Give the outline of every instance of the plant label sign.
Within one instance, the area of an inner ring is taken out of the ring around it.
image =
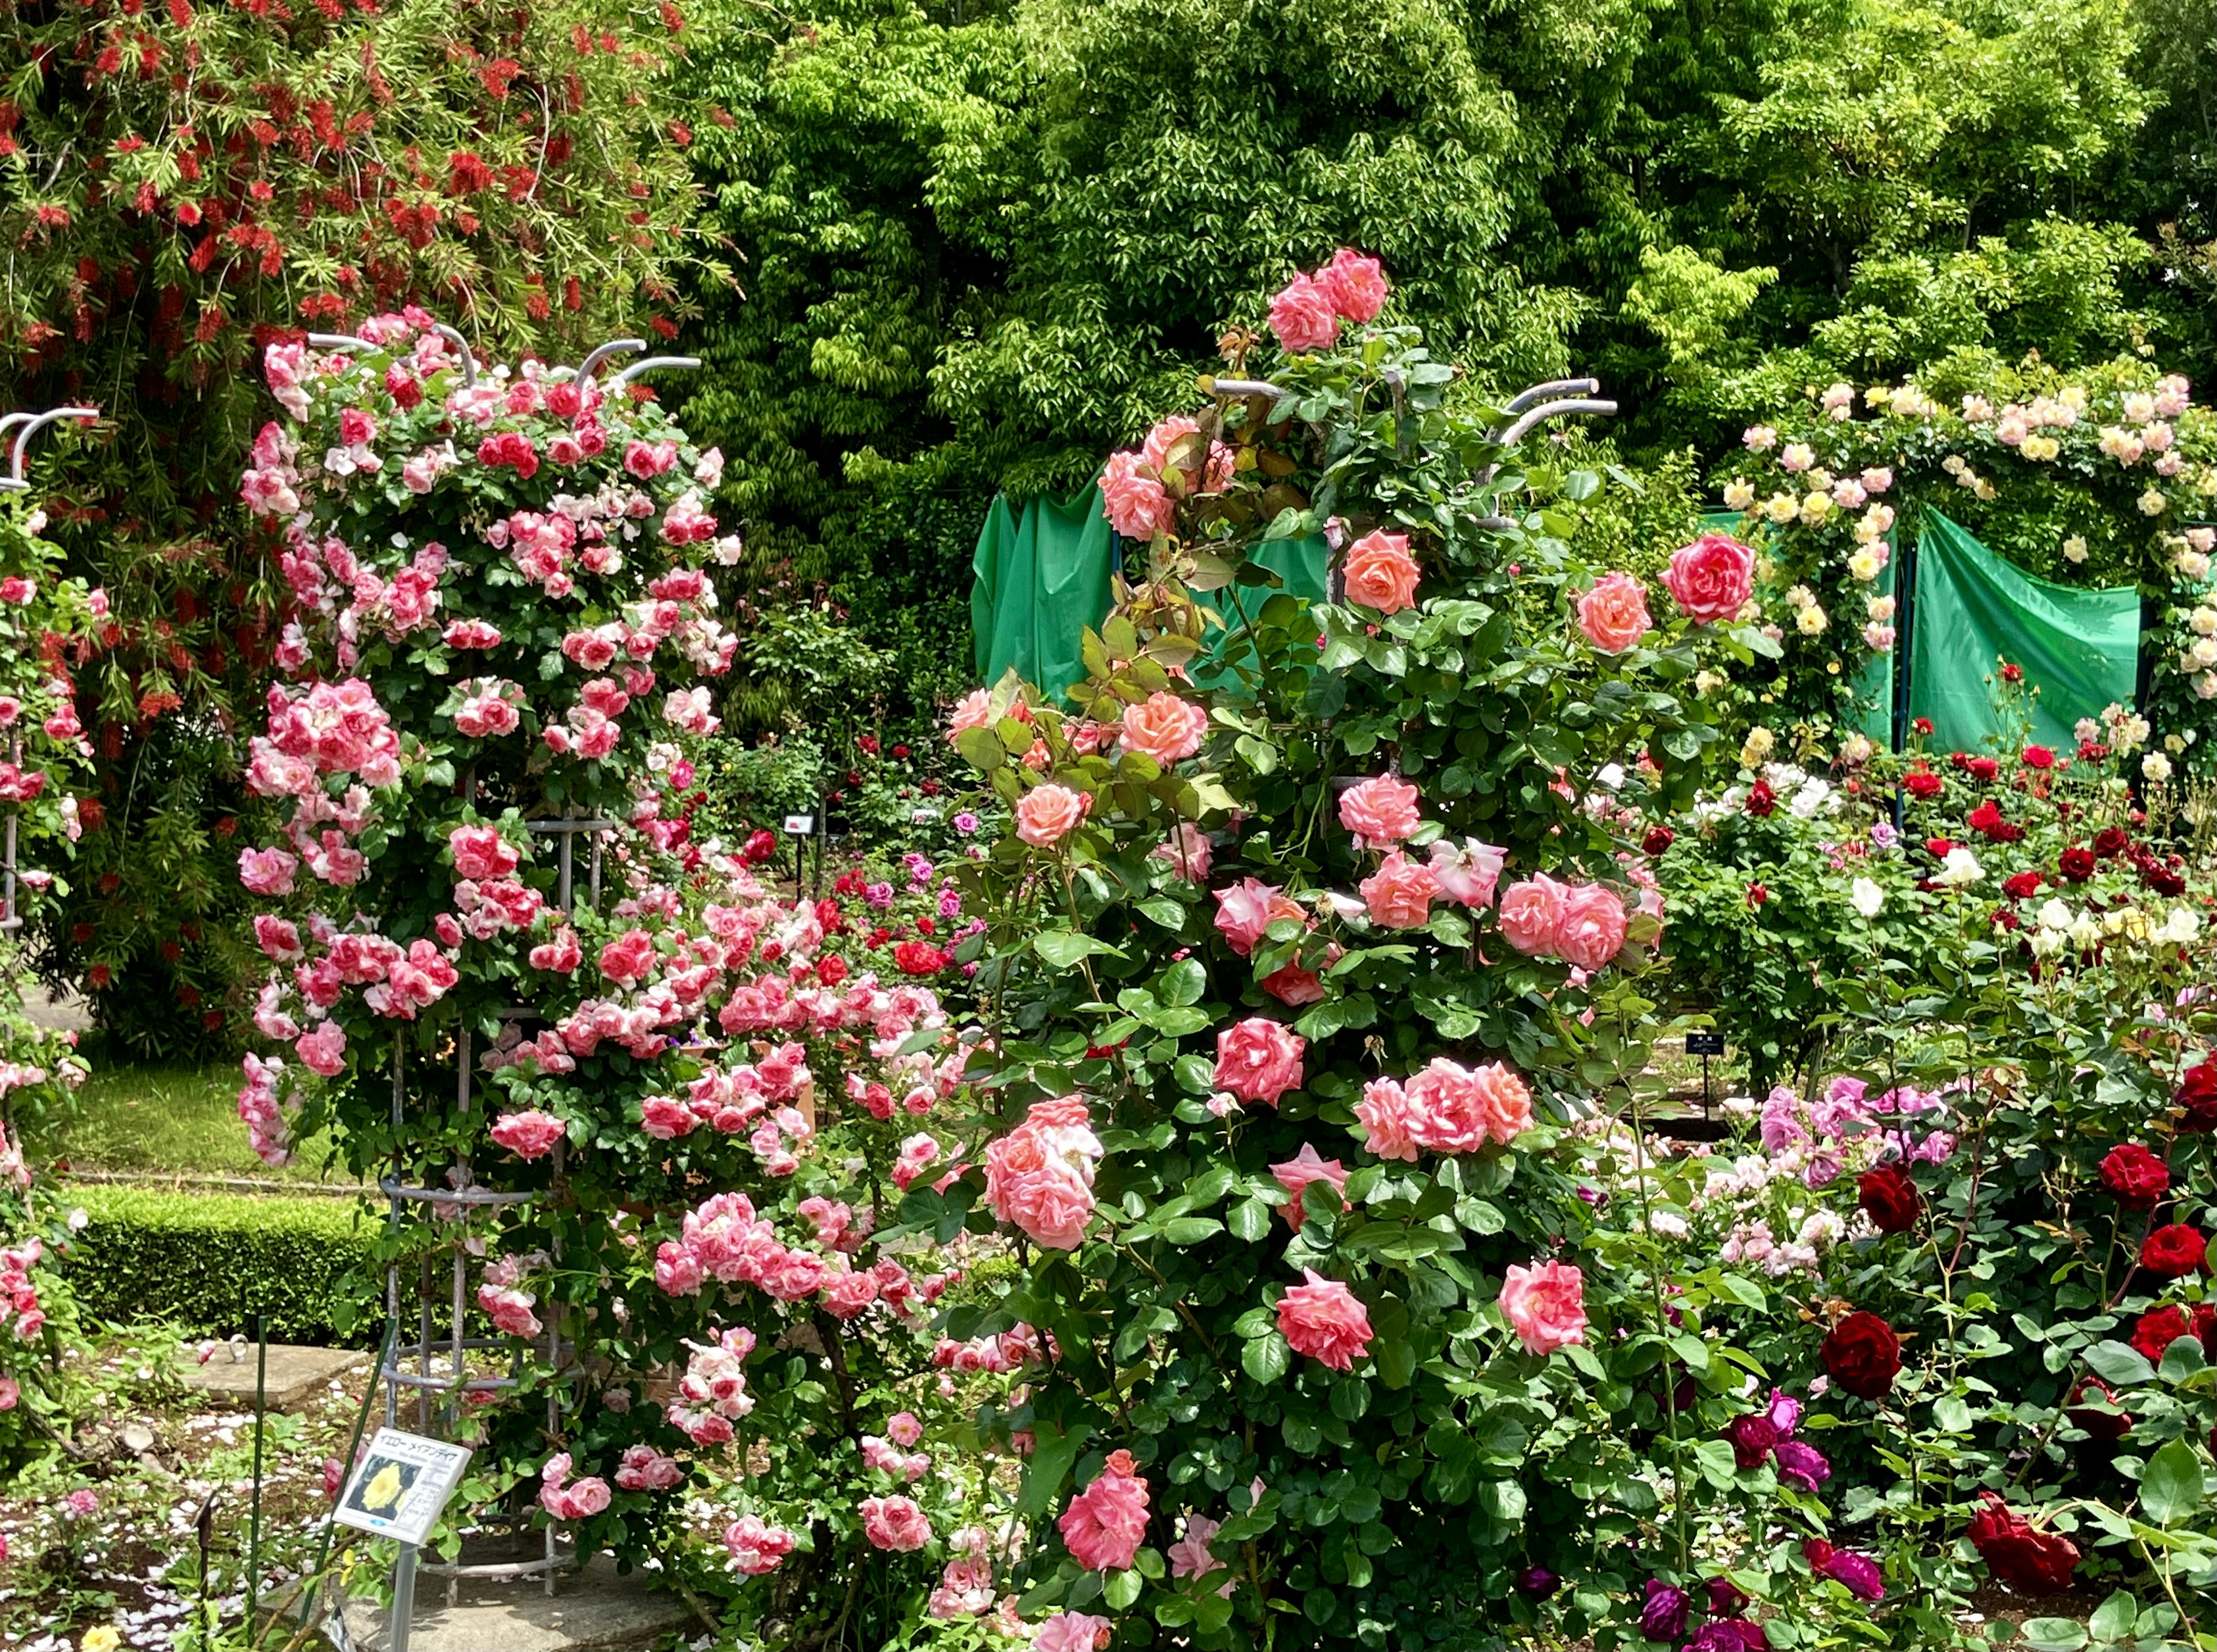
[[[1685,1046],[1687,1055],[1697,1056],[1723,1056],[1726,1053],[1726,1040],[1722,1034],[1713,1032],[1691,1032],[1686,1035]]]
[[[380,1427],[346,1486],[336,1517],[337,1523],[413,1546],[422,1545],[452,1494],[471,1456],[470,1448]]]
[[[814,830],[814,817],[811,814],[791,814],[785,817],[783,829],[787,835],[807,836]]]

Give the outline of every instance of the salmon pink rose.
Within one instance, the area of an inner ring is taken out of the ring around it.
[[[1390,288],[1378,260],[1344,247],[1338,250],[1329,264],[1318,271],[1312,280],[1324,289],[1339,317],[1359,325],[1373,321],[1382,309]]]
[[[1082,1242],[1095,1207],[1093,1183],[1102,1146],[1090,1127],[1090,1112],[1084,1098],[1075,1095],[1032,1104],[1022,1124],[986,1148],[986,1203],[998,1219],[1013,1224],[1046,1248],[1072,1251]]]
[[[1282,350],[1293,356],[1330,349],[1337,341],[1339,319],[1330,290],[1306,274],[1298,274],[1269,301],[1269,325]]]
[[[1535,1354],[1549,1355],[1566,1346],[1584,1342],[1587,1320],[1583,1303],[1583,1278],[1579,1268],[1549,1260],[1532,1269],[1512,1264],[1507,1270],[1499,1301],[1502,1311],[1524,1347]]]
[[[1627,916],[1621,900],[1615,892],[1601,885],[1589,884],[1572,888],[1564,898],[1555,931],[1553,951],[1575,968],[1591,973],[1604,968],[1621,950],[1627,931]]]
[[[1578,598],[1576,607],[1578,627],[1588,642],[1601,653],[1617,654],[1630,649],[1651,629],[1652,623],[1644,600],[1644,588],[1635,578],[1625,572],[1609,572]]]
[[[1436,1152],[1453,1154],[1479,1150],[1487,1141],[1483,1098],[1472,1072],[1442,1055],[1436,1058],[1406,1081],[1405,1089],[1411,1136],[1417,1146]]]
[[[1150,473],[1138,452],[1123,451],[1111,455],[1100,481],[1105,504],[1104,512],[1119,535],[1133,539],[1151,540],[1157,532],[1168,532],[1175,523],[1176,505],[1157,476]]]
[[[1371,921],[1382,927],[1395,929],[1422,929],[1430,920],[1429,906],[1437,893],[1437,885],[1429,867],[1420,863],[1411,863],[1398,847],[1387,855],[1377,871],[1359,884]]]
[[[1505,1065],[1497,1062],[1479,1067],[1473,1074],[1488,1140],[1505,1147],[1534,1123],[1530,1092],[1521,1078]]]
[[[1380,1159],[1417,1162],[1419,1148],[1414,1132],[1416,1119],[1402,1085],[1389,1077],[1367,1082],[1362,1100],[1355,1106],[1356,1117],[1367,1133],[1367,1149]]]
[[[1287,1092],[1300,1087],[1304,1078],[1302,1060],[1306,1041],[1281,1023],[1253,1016],[1220,1031],[1213,1086],[1248,1102],[1263,1102],[1275,1106]]]
[[[1156,692],[1140,704],[1127,706],[1121,715],[1122,746],[1165,765],[1192,757],[1199,751],[1208,726],[1206,709],[1167,692]]]
[[[1367,779],[1346,789],[1338,799],[1340,822],[1354,835],[1356,849],[1386,849],[1413,834],[1422,824],[1418,807],[1419,793],[1415,786],[1388,774]]]
[[[550,1152],[566,1133],[561,1121],[537,1109],[503,1115],[491,1126],[489,1133],[492,1140],[526,1160],[534,1160]]]
[[[1277,1327],[1294,1352],[1316,1359],[1329,1369],[1343,1372],[1351,1370],[1354,1361],[1366,1352],[1374,1333],[1364,1307],[1344,1284],[1321,1277],[1312,1270],[1304,1268],[1304,1284],[1288,1288],[1281,1298],[1276,1309]]]
[[[1090,807],[1090,795],[1053,783],[1047,783],[1028,791],[1016,805],[1018,838],[1036,847],[1051,848],[1061,842],[1086,817]]]
[[[1238,884],[1213,892],[1220,907],[1213,923],[1236,953],[1245,958],[1263,939],[1270,924],[1287,918],[1306,924],[1306,914],[1298,903],[1283,894],[1281,889],[1250,877]]]
[[[1100,1475],[1071,1501],[1056,1524],[1071,1555],[1088,1571],[1124,1570],[1130,1567],[1145,1537],[1149,1513],[1148,1481],[1137,1474],[1135,1462],[1127,1451],[1111,1451]]]
[[[1499,920],[1503,937],[1516,950],[1530,956],[1548,956],[1555,953],[1557,934],[1563,918],[1568,889],[1543,873],[1511,885],[1500,899]]]
[[[1707,534],[1674,553],[1664,575],[1664,584],[1684,614],[1698,622],[1713,622],[1733,617],[1751,596],[1755,558],[1751,548],[1722,534]]]
[[[1388,616],[1412,606],[1420,578],[1419,566],[1407,551],[1408,536],[1380,529],[1366,535],[1349,548],[1343,570],[1343,588],[1347,599]]]
[[[1323,1160],[1312,1144],[1305,1143],[1294,1160],[1269,1166],[1274,1176],[1292,1197],[1288,1203],[1280,1208],[1295,1233],[1300,1232],[1307,1216],[1303,1204],[1303,1191],[1312,1183],[1323,1181],[1343,1196],[1349,1174],[1340,1160]]]

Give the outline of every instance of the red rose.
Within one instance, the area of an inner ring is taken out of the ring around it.
[[[1915,797],[1927,799],[1938,795],[1944,788],[1943,777],[1927,770],[1917,769],[1905,776],[1902,783],[1904,789]]]
[[[1915,733],[1922,737],[1930,737],[1935,731],[1935,725],[1931,720],[1923,717],[1917,717],[1913,720],[1912,727]]]
[[[2159,1361],[2171,1342],[2190,1333],[2187,1310],[2177,1305],[2166,1305],[2141,1315],[2129,1339],[2130,1345],[2151,1362]]]
[[[1668,850],[1676,838],[1671,828],[1659,825],[1651,828],[1641,839],[1641,851],[1651,857],[1658,857]]]
[[[893,949],[894,962],[905,974],[923,976],[936,974],[950,962],[950,956],[926,942],[907,941],[899,944]]]
[[[2130,842],[2128,835],[2122,828],[2112,826],[2102,829],[2097,835],[2093,842],[2094,853],[2103,858],[2114,858],[2126,851]]]
[[[2038,770],[2052,770],[2055,765],[2056,755],[2051,748],[2035,745],[2027,745],[2021,752],[2021,760],[2025,767]]]
[[[2004,819],[1997,803],[1991,798],[1979,805],[1967,819],[1967,825],[1996,842],[2013,842],[2022,838],[2024,829]]]
[[[2119,1403],[2113,1390],[2098,1378],[2088,1375],[2072,1390],[2066,1403],[2066,1414],[2072,1422],[2095,1439],[2114,1443],[2130,1430],[2134,1420],[2116,1408]],[[2112,1409],[2100,1409],[2087,1403],[2090,1397]]]
[[[1735,1418],[1726,1429],[1726,1437],[1732,1447],[1737,1468],[1743,1469],[1758,1469],[1769,1457],[1779,1438],[1777,1428],[1763,1414],[1749,1414]]]
[[[1955,845],[1950,838],[1936,836],[1927,839],[1925,846],[1934,858],[1943,860]]]
[[[2022,681],[2023,674],[2022,667],[2015,663],[2004,663],[2001,668],[2001,674],[2005,681],[2013,684]]]
[[[2185,1111],[2179,1128],[2193,1131],[2208,1131],[2217,1128],[2217,1061],[2207,1061],[2187,1071],[2174,1096],[2174,1103]]]
[[[2100,1174],[2103,1185],[2121,1203],[2132,1210],[2150,1210],[2159,1202],[2170,1185],[2170,1174],[2165,1162],[2147,1148],[2136,1143],[2123,1143],[2113,1148],[2102,1161]]]
[[[2142,1245],[2140,1259],[2141,1266],[2162,1279],[2176,1279],[2202,1269],[2206,1257],[2207,1241],[2195,1228],[2184,1223],[2170,1223],[2152,1230]]]
[[[1835,1383],[1850,1393],[1873,1401],[1881,1398],[1890,1390],[1901,1366],[1899,1340],[1889,1324],[1877,1315],[1859,1310],[1847,1315],[1833,1327],[1821,1346],[1822,1363]]]
[[[1758,818],[1767,817],[1772,814],[1776,805],[1776,794],[1766,780],[1758,778],[1751,786],[1745,805],[1746,813]]]
[[[836,987],[846,979],[849,973],[849,966],[843,958],[834,955],[822,958],[817,965],[816,973],[818,980],[825,987]]]
[[[1751,908],[1759,907],[1767,902],[1769,894],[1766,886],[1758,882],[1750,883],[1746,894],[1747,903]]]
[[[2059,869],[2064,877],[2073,882],[2083,882],[2092,877],[2097,867],[2096,857],[2092,851],[2082,846],[2073,845],[2062,851],[2059,858]]]
[[[1858,1180],[1859,1204],[1880,1233],[1888,1234],[1907,1232],[1914,1227],[1921,1211],[1921,1201],[1916,1185],[1905,1167],[1898,1162],[1885,1164],[1862,1175]]]
[[[1992,757],[1980,756],[1967,758],[1964,766],[1973,777],[1983,783],[1991,783],[1998,777],[1998,761]]]
[[[2013,1512],[1996,1493],[1981,1492],[1982,1507],[1971,1521],[1968,1532],[1971,1541],[1998,1581],[2027,1594],[2058,1593],[2069,1588],[2080,1555],[2073,1543],[2060,1535],[2040,1531]]]
[[[2012,899],[2018,900],[2027,899],[2037,894],[2045,881],[2037,870],[2027,870],[2015,875],[2005,880],[2003,885],[2004,892]]]

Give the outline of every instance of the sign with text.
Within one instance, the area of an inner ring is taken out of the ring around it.
[[[814,817],[811,814],[790,814],[784,818],[784,832],[788,835],[804,836],[811,834],[814,828]]]
[[[413,1546],[423,1544],[456,1486],[471,1456],[470,1448],[380,1427],[345,1487],[335,1517],[337,1523]]]
[[[1726,1052],[1726,1041],[1722,1034],[1713,1032],[1692,1032],[1686,1035],[1685,1049],[1689,1055],[1722,1057]]]

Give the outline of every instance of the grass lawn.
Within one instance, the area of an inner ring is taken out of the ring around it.
[[[237,1112],[236,1094],[241,1079],[236,1066],[119,1065],[92,1051],[93,1072],[77,1095],[73,1116],[28,1124],[25,1144],[36,1160],[65,1160],[74,1169],[166,1172],[194,1176],[239,1176],[307,1181],[346,1179],[342,1170],[324,1171],[330,1140],[322,1135],[300,1143],[293,1164],[274,1170],[255,1156]]]

